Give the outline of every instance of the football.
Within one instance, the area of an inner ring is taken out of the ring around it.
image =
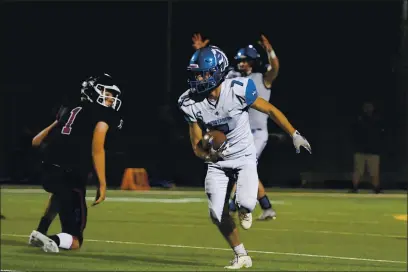
[[[227,139],[226,135],[222,132],[217,130],[211,130],[204,135],[202,141],[202,145],[205,150],[209,150],[212,147],[216,150],[220,148],[221,146]]]

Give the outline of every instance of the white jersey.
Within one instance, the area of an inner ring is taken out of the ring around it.
[[[226,136],[229,143],[229,147],[225,155],[224,160],[234,160],[244,156],[256,155],[256,152],[249,122],[248,111],[250,105],[255,101],[258,96],[257,90],[253,81],[248,78],[239,77],[232,79],[226,79],[221,85],[221,91],[218,101],[212,101],[206,98],[199,100],[188,90],[180,96],[178,101],[180,109],[184,112],[185,117],[188,122],[196,122],[205,129],[214,129],[222,131]]]
[[[268,115],[251,108],[248,110],[249,116],[249,120],[251,129],[256,129],[267,130]],[[256,88],[258,92],[258,95],[267,101],[269,101],[270,97],[270,89],[265,87],[263,78],[263,74],[259,73],[252,73],[245,78],[249,78],[254,81]],[[229,78],[241,77],[241,73],[234,71],[230,71],[226,77]]]

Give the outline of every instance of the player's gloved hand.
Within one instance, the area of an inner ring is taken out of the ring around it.
[[[292,135],[293,143],[296,149],[296,153],[300,153],[300,148],[301,146],[305,148],[311,155],[312,153],[311,147],[308,141],[296,130]]]
[[[95,200],[92,204],[92,206],[98,205],[99,204],[105,200],[106,196],[106,185],[100,185],[97,191],[97,193],[95,197]]]
[[[216,150],[212,147],[210,148],[209,153],[206,157],[205,160],[207,162],[216,162],[221,158],[223,160],[229,147],[229,145],[228,141],[226,141]]]

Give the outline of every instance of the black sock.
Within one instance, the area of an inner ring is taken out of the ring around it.
[[[263,210],[266,210],[272,208],[272,206],[266,194],[265,196],[264,196],[258,200],[260,205]]]
[[[51,224],[53,220],[47,217],[43,216],[41,219],[39,224],[37,228],[37,231],[45,235],[46,235]]]
[[[60,244],[60,240],[58,236],[56,235],[50,235],[52,236],[47,236],[54,241],[57,245],[59,248]]]

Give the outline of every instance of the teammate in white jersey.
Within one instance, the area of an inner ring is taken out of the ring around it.
[[[195,52],[190,60],[188,68],[190,76],[188,81],[190,88],[180,96],[178,103],[189,125],[189,131],[192,147],[196,156],[202,159],[208,164],[208,168],[205,180],[205,190],[208,198],[209,212],[210,216],[235,253],[235,257],[227,269],[236,269],[252,266],[252,261],[240,240],[234,221],[229,213],[228,204],[229,195],[233,184],[237,183],[236,198],[241,226],[245,229],[250,229],[252,222],[252,214],[257,202],[258,181],[256,151],[249,123],[248,109],[253,108],[268,115],[286,132],[292,136],[295,148],[299,153],[301,145],[311,152],[310,144],[293,127],[282,113],[274,106],[259,96],[254,83],[250,78],[239,77],[232,79],[225,79],[229,64],[227,57],[218,47],[210,46],[199,49]],[[205,151],[200,145],[204,130],[218,129],[226,134],[228,144],[226,149]]]
[[[227,78],[232,78],[237,76],[241,76],[251,78],[254,82],[258,92],[258,95],[267,101],[270,99],[270,90],[272,86],[272,83],[278,74],[279,68],[279,61],[268,39],[263,35],[261,35],[261,45],[265,50],[267,54],[269,63],[267,71],[263,73],[257,71],[260,65],[260,56],[255,48],[251,45],[240,49],[237,53],[235,57],[237,61],[237,72],[231,71],[227,76]],[[257,159],[259,159],[267,143],[269,137],[267,124],[268,120],[268,115],[251,108],[248,112],[249,114],[249,120],[257,153]],[[258,220],[276,219],[276,213],[273,209],[262,182],[259,179],[258,188],[258,201],[263,211]],[[236,207],[235,194],[234,197],[230,202],[230,211],[236,211]]]
[[[260,67],[260,56],[255,48],[251,45],[240,49],[237,53],[235,57],[237,61],[237,70],[232,70],[228,73],[227,78],[244,77],[251,78],[254,82],[259,96],[269,102],[270,96],[270,90],[272,86],[272,83],[278,74],[279,68],[279,61],[268,39],[263,35],[261,35],[260,45],[264,48],[268,56],[269,65],[266,72],[262,73],[255,70]],[[255,144],[257,160],[258,158],[258,161],[267,143],[269,137],[267,124],[268,120],[268,115],[251,108],[248,111],[251,130]],[[271,202],[266,194],[265,189],[261,181],[259,179],[258,188],[258,201],[263,211],[258,220],[276,219],[276,212],[273,210]],[[192,35],[193,49],[198,49],[204,47],[209,43],[209,39],[203,40],[200,33]],[[231,212],[237,212],[236,199],[236,194],[233,194],[233,197],[230,201],[229,208]],[[231,192],[234,192],[236,188],[234,186]]]

